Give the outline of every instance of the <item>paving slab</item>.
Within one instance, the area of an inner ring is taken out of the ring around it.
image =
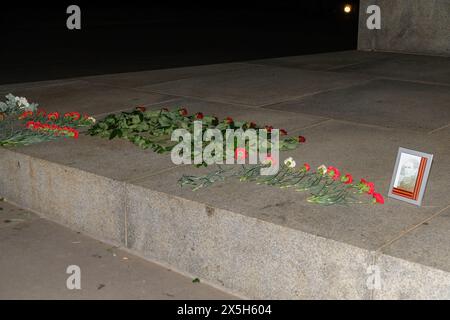
[[[28,87],[19,87],[16,89],[10,88],[0,94],[0,96],[4,96],[9,93],[19,96],[25,96],[31,102],[37,102],[43,110],[63,112],[76,111],[82,113],[88,113],[91,115],[97,115],[116,111],[134,107],[140,105],[145,105],[169,100],[173,98],[169,96],[155,93],[149,93],[126,89],[115,88],[110,86],[90,83],[83,81],[70,81],[66,82],[60,82],[50,85],[41,86],[35,85]]]
[[[359,63],[375,62],[392,55],[388,53],[350,50],[348,51],[328,52],[326,53],[285,57],[266,59],[246,61],[248,62],[246,63],[285,67],[321,71],[331,70],[348,66],[361,64]]]
[[[226,63],[224,64],[219,64],[196,66],[177,68],[164,69],[122,73],[102,75],[86,77],[80,78],[91,83],[95,83],[106,84],[124,88],[132,88],[145,86],[154,84],[164,82],[207,75],[230,71],[233,70],[242,69],[248,67],[245,63]]]
[[[333,69],[335,72],[346,72],[366,74],[381,77],[408,80],[416,80],[438,82],[445,84],[450,84],[450,79],[447,73],[450,72],[450,57],[444,57],[408,54],[389,54],[385,53],[388,57],[381,59],[375,59],[351,65]]]
[[[165,102],[151,105],[147,109],[157,109],[165,107],[171,110],[182,107],[186,108],[190,114],[201,112],[205,115],[217,116],[221,120],[229,116],[238,121],[252,121],[262,126],[267,125],[271,125],[275,128],[282,128],[288,131],[288,135],[291,130],[296,130],[313,125],[327,120],[328,118],[292,112],[281,112],[277,110],[240,106],[228,103],[211,102],[198,99],[186,98],[180,98]]]
[[[325,207],[309,204],[306,200],[306,193],[257,185],[253,183],[241,183],[235,180],[215,185],[206,189],[194,192],[187,188],[182,188],[174,183],[184,174],[200,175],[212,170],[210,168],[200,169],[189,167],[183,167],[151,177],[133,181],[133,184],[207,204],[211,206],[232,211],[320,236],[343,242],[366,249],[375,250],[413,225],[420,223],[450,202],[446,190],[450,170],[448,161],[449,151],[445,149],[445,135],[433,137],[435,142],[430,143],[431,138],[393,130],[364,127],[342,122],[332,121],[301,131],[309,141],[294,151],[282,153],[282,157],[293,156],[299,164],[306,162],[316,166],[323,164],[336,166],[342,170],[349,170],[355,177],[363,177],[375,182],[379,191],[386,199],[384,206],[364,205],[338,206]],[[409,147],[415,149],[434,153],[436,161],[434,162],[423,207],[418,207],[386,198],[397,152],[399,146]]]
[[[442,213],[423,223],[417,228],[408,233],[382,250],[383,253],[389,255],[445,271],[450,273],[450,253],[448,249],[450,242],[450,235],[448,231],[450,230],[450,208],[442,210]],[[450,289],[450,281],[449,286]]]
[[[162,94],[201,98],[214,101],[240,104],[252,106],[258,106],[292,99],[325,90],[329,90],[359,83],[370,78],[363,75],[340,74],[332,72],[326,72],[303,70],[266,66],[259,66],[255,65],[244,69],[213,75],[168,82],[161,84],[139,87],[139,89],[145,91],[158,92]]]
[[[202,283],[192,283],[193,278],[178,273],[166,267],[147,261],[117,247],[98,241],[78,232],[41,218],[33,213],[13,206],[6,202],[0,202],[0,238],[0,249],[3,257],[0,261],[1,278],[0,299],[168,299],[237,299],[235,297]],[[68,290],[65,282],[69,276],[66,272],[68,265],[78,265],[81,271],[81,290]]]
[[[368,124],[391,128],[403,128],[427,132],[450,124],[450,91],[448,86],[418,83],[383,79],[381,80],[374,80],[358,85],[346,88],[325,92],[295,100],[272,105],[265,107],[271,109],[303,113]]]
[[[119,181],[133,180],[151,172],[155,173],[175,166],[170,160],[170,154],[161,155],[149,150],[142,150],[127,140],[117,139],[110,140],[105,138],[86,136],[81,133],[77,140],[71,139],[63,139],[56,141],[48,142],[15,148],[13,150],[36,158],[45,160],[79,169],[88,172],[110,178]]]

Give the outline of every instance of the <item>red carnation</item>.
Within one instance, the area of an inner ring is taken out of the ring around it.
[[[57,120],[59,117],[59,113],[57,112],[51,112],[53,113],[49,113],[47,116],[48,119],[51,120]]]
[[[81,117],[80,113],[78,112],[68,112],[70,113],[65,113],[64,116],[66,118],[72,118],[72,120],[76,121],[80,119]]]
[[[189,113],[188,112],[186,108],[183,108],[179,110],[179,114],[183,116],[185,116]]]
[[[351,184],[353,182],[353,178],[352,175],[347,173],[346,175],[342,177],[341,181],[345,183],[346,184]]]
[[[287,131],[284,129],[280,129],[280,134],[283,136],[287,135]]]
[[[330,166],[327,169],[328,172],[333,172],[332,180],[333,178],[333,180],[337,180],[340,176],[340,172],[339,171],[336,167]]]
[[[19,119],[24,119],[28,117],[30,117],[34,114],[33,113],[32,111],[26,111],[22,113],[19,117]]]
[[[375,199],[376,203],[384,204],[384,199],[382,195],[378,193],[373,193],[373,198]]]
[[[301,143],[305,143],[306,141],[305,137],[303,136],[298,136],[298,142]]]
[[[146,108],[142,106],[138,106],[137,108],[136,106],[136,110],[138,110],[142,112],[146,111]]]
[[[367,186],[369,186],[369,191],[366,193],[370,194],[374,194],[375,188],[374,183],[370,182],[369,183],[368,181]]]
[[[252,128],[256,128],[256,123],[252,122],[250,122],[249,127]]]
[[[233,119],[230,117],[228,117],[225,119],[226,123],[230,124],[233,123]]]
[[[204,117],[203,113],[199,112],[196,114],[196,119],[200,119],[200,120],[204,118]]]
[[[310,171],[310,165],[308,163],[304,163],[304,167],[307,172]]]
[[[37,109],[37,114],[38,116],[42,116],[45,117],[46,115],[46,111],[42,109]]]
[[[273,128],[273,126],[270,126],[266,125],[265,128],[269,134],[272,130]]]

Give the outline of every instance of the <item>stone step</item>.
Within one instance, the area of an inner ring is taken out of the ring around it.
[[[115,179],[69,166],[45,160],[10,149],[0,148],[0,196],[21,207],[29,209],[49,219],[107,242],[123,247],[140,256],[166,265],[209,282],[228,291],[248,298],[265,299],[387,299],[393,298],[420,299],[450,299],[450,272],[377,251],[336,240],[283,224],[214,205],[214,198],[209,202],[193,199],[130,182]],[[370,281],[379,274],[381,279],[381,288],[377,287],[377,282]]]

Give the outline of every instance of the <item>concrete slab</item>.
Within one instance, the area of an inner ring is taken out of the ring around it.
[[[292,155],[299,164],[305,162],[318,166],[323,163],[336,166],[342,170],[348,170],[356,177],[363,177],[372,181],[377,185],[378,189],[386,198],[386,202],[384,206],[361,205],[324,207],[310,204],[305,201],[306,193],[279,189],[267,186],[261,186],[250,183],[241,183],[235,180],[225,183],[220,183],[204,190],[193,192],[186,188],[181,188],[174,183],[184,174],[199,175],[212,170],[184,167],[151,177],[133,181],[133,184],[207,204],[211,206],[243,214],[255,218],[346,243],[370,250],[376,250],[401,232],[416,224],[420,223],[450,202],[445,192],[450,170],[448,162],[449,151],[443,150],[446,142],[445,135],[431,139],[422,135],[377,128],[372,128],[334,121],[331,121],[302,131],[309,141],[296,150],[282,154],[282,158]],[[399,146],[403,146],[434,153],[436,161],[433,166],[423,207],[419,208],[386,197],[397,152]]]
[[[370,253],[361,249],[305,233],[227,210],[198,201],[190,201],[170,194],[162,193],[128,184],[129,205],[127,218],[128,232],[128,247],[132,250],[141,252],[148,258],[163,261],[204,278],[210,279],[220,285],[240,292],[249,298],[264,299],[368,299],[370,294],[365,285],[365,269],[371,260]],[[210,193],[210,202],[215,202],[214,195]]]
[[[255,106],[265,105],[288,100],[325,90],[329,90],[356,84],[370,78],[362,75],[342,74],[284,68],[254,65],[248,68],[214,75],[168,82],[161,84],[139,87],[140,90],[180,96],[202,98],[206,100]]]
[[[78,140],[71,139],[67,139],[15,148],[14,151],[19,152],[37,158],[68,166],[116,180],[121,181],[132,180],[140,177],[150,172],[155,173],[175,166],[170,160],[170,154],[161,155],[149,150],[143,150],[137,147],[128,141],[120,139],[111,140],[104,138],[86,136],[81,134]]]
[[[98,84],[89,83],[84,81],[59,82],[51,85],[40,86],[36,85],[29,87],[18,87],[18,89],[9,88],[9,89],[0,93],[0,97],[10,93],[19,96],[25,96],[31,102],[37,102],[43,110],[64,112],[75,111],[92,115],[97,115],[116,111],[134,107],[140,105],[146,105],[169,100],[174,97],[153,93],[148,93],[125,89],[116,88],[109,86]]]
[[[148,107],[148,109],[158,109],[164,107],[171,109],[182,107],[186,107],[190,115],[197,112],[202,112],[206,115],[213,115],[223,119],[229,116],[238,121],[252,121],[262,126],[267,125],[271,125],[275,128],[282,128],[288,131],[298,130],[322,122],[328,118],[311,115],[289,112],[282,112],[268,109],[240,106],[227,103],[210,102],[198,99],[186,98],[179,98],[171,101],[155,104]]]
[[[34,214],[5,202],[0,202],[0,237],[0,247],[3,257],[0,261],[1,279],[0,299],[169,299],[236,299],[236,297],[213,288],[203,283],[192,283],[193,278],[182,275],[166,267],[147,261],[116,247],[98,241],[77,232],[43,219]],[[81,270],[81,290],[67,290],[66,281],[69,276],[66,272],[68,265],[78,265]],[[11,218],[16,217],[13,222],[4,222]]]
[[[110,85],[123,88],[134,88],[164,82],[188,78],[214,74],[240,69],[248,67],[248,65],[241,63],[227,63],[223,64],[218,64],[197,66],[178,68],[142,71],[136,72],[112,74],[86,77],[80,78],[91,83],[107,84]]]
[[[2,161],[0,168],[0,188],[2,196],[12,203],[16,204],[23,208],[33,210],[45,216],[49,219],[94,236],[99,239],[119,245],[125,242],[125,231],[124,224],[125,208],[124,187],[123,183],[80,170],[50,162],[0,148],[0,157]]]
[[[433,85],[418,83],[381,79],[346,88],[322,93],[283,103],[265,106],[270,109],[304,113],[361,123],[376,125],[391,128],[403,128],[425,132],[450,124],[450,92],[449,87],[441,85]]]
[[[21,208],[12,205],[4,200],[0,200],[0,230],[3,228],[14,227],[24,222],[32,221],[40,218],[35,214],[31,213],[31,212]]]
[[[301,69],[321,71],[331,70],[348,66],[355,65],[366,62],[376,62],[389,56],[389,53],[359,51],[354,50],[350,51],[328,52],[326,53],[284,57],[268,59],[246,61],[249,63],[256,64],[267,65]]]
[[[381,288],[374,290],[372,298],[378,300],[450,300],[450,274],[439,269],[432,268],[422,264],[413,263],[409,261],[383,254],[377,258],[375,265],[378,269],[381,281]]]
[[[382,59],[374,59],[356,64],[333,69],[337,72],[353,72],[381,77],[406,80],[420,80],[425,81],[440,82],[444,84],[450,84],[449,79],[444,73],[450,72],[450,57],[438,57],[409,54],[382,53],[387,56]],[[373,54],[377,55],[378,53]]]
[[[384,254],[396,257],[445,271],[450,273],[450,255],[448,249],[448,245],[450,242],[450,235],[448,231],[450,228],[450,208],[448,208],[440,214],[428,221],[423,223],[417,228],[408,233],[382,250]],[[450,289],[450,281],[449,286]]]

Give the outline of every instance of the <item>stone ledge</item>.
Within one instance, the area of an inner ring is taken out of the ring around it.
[[[385,255],[380,255],[376,261],[387,286],[378,291],[367,288],[367,268],[374,262],[374,252],[344,243],[280,225],[147,188],[118,181],[2,148],[0,148],[2,163],[0,167],[0,195],[21,206],[32,210],[47,218],[84,232],[96,238],[125,247],[139,255],[196,276],[220,287],[250,298],[271,299],[387,299],[391,298],[424,299],[431,298],[450,299],[450,292],[447,285],[450,276],[447,272]]]

